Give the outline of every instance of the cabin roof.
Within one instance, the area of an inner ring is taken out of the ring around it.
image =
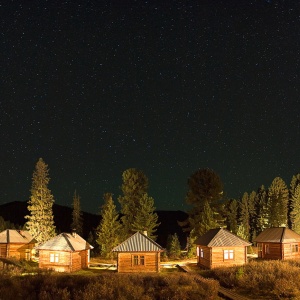
[[[221,228],[215,228],[217,229],[212,229],[200,237],[196,239],[195,244],[210,247],[235,246],[247,246],[251,245],[251,243],[241,238],[225,229]]]
[[[26,244],[30,243],[34,243],[36,242],[28,231],[24,230],[6,229],[0,233],[0,243],[10,244],[11,243]]]
[[[145,234],[138,232],[134,234],[126,240],[111,250],[114,252],[159,252],[163,251],[163,248]]]
[[[275,227],[273,228],[268,228],[266,229],[257,236],[254,241],[257,242],[264,242],[279,243],[283,243],[300,242],[300,235],[288,228],[284,227]]]
[[[61,233],[37,247],[36,248],[36,249],[41,250],[47,250],[64,251],[68,251],[72,252],[85,250],[89,249],[93,249],[93,247],[80,236],[77,234],[65,233]]]

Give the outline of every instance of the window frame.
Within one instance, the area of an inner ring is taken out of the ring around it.
[[[50,253],[49,258],[50,263],[58,263],[59,261],[59,253]]]
[[[200,248],[200,258],[204,258],[204,252],[203,248]]]
[[[223,259],[224,261],[233,260],[235,259],[235,251],[232,249],[224,249],[223,252]]]
[[[299,247],[298,243],[294,243],[296,244],[291,244],[291,252],[294,253],[298,253],[299,251]]]
[[[143,255],[139,255],[136,254],[132,255],[132,266],[145,266],[145,257],[144,253]]]

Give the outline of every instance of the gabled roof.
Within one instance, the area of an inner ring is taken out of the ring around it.
[[[134,234],[126,240],[117,246],[111,251],[115,252],[159,252],[163,251],[163,248],[150,238],[146,235],[139,232],[137,232]]]
[[[30,234],[29,231],[24,230],[6,229],[0,233],[0,243],[4,243],[7,244],[12,243],[23,244],[34,243],[36,242]]]
[[[257,242],[264,242],[279,243],[283,243],[300,242],[300,235],[288,228],[284,227],[275,227],[273,228],[268,228],[266,229],[257,236],[254,241]]]
[[[90,249],[94,248],[86,242],[82,237],[77,234],[65,233],[61,233],[53,238],[37,247],[35,249],[42,250],[65,251],[69,251],[72,252]]]
[[[196,239],[195,244],[210,247],[214,247],[233,246],[247,246],[251,245],[251,243],[241,238],[225,229],[221,228],[215,228],[217,229],[212,229],[200,237]]]

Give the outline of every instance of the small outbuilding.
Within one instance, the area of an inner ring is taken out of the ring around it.
[[[36,243],[36,240],[30,235],[29,231],[24,230],[6,229],[0,233],[0,258],[14,258],[18,260],[31,260],[33,254],[33,250]]]
[[[62,233],[37,247],[36,248],[39,254],[39,268],[44,269],[51,269],[60,272],[71,272],[79,270],[88,267],[90,259],[90,249],[94,248],[82,238],[82,237],[75,233]]]
[[[119,245],[115,247],[112,251],[117,253],[117,272],[160,272],[160,253],[164,251],[163,248],[150,238],[148,237],[146,233],[137,232],[130,237]]]
[[[218,267],[240,265],[244,265],[247,261],[247,246],[251,246],[251,243],[241,238],[225,229],[221,228],[212,229],[200,237],[196,239],[195,243],[197,246],[197,261],[198,265],[204,268],[211,269]]]
[[[275,227],[273,228],[268,228],[263,231],[255,238],[254,242],[256,242],[258,250],[258,258],[269,259],[278,259],[282,260],[295,259],[300,259],[300,253],[299,251],[300,247],[300,235],[288,228],[284,227]]]

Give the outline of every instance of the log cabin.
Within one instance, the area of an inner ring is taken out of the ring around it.
[[[39,269],[51,269],[60,272],[73,272],[88,267],[90,259],[90,249],[94,248],[82,238],[82,237],[75,233],[62,233],[35,248],[37,249],[39,256]]]
[[[14,258],[18,260],[31,260],[36,242],[36,240],[30,235],[29,231],[24,230],[6,229],[0,233],[0,258]]]
[[[197,263],[201,268],[211,269],[219,267],[229,266],[244,265],[247,261],[247,246],[251,246],[251,243],[226,230],[227,229],[219,228],[215,229],[212,229],[194,241],[197,246]]]
[[[117,272],[160,272],[160,253],[164,251],[163,248],[150,238],[148,237],[146,233],[137,232],[130,237],[119,245],[115,247],[112,251],[117,253]]]
[[[300,247],[300,235],[288,228],[284,227],[276,227],[272,228],[268,228],[261,232],[254,240],[256,243],[258,250],[258,258],[269,259],[278,259],[282,260],[295,259],[300,259],[300,253],[299,251]]]

